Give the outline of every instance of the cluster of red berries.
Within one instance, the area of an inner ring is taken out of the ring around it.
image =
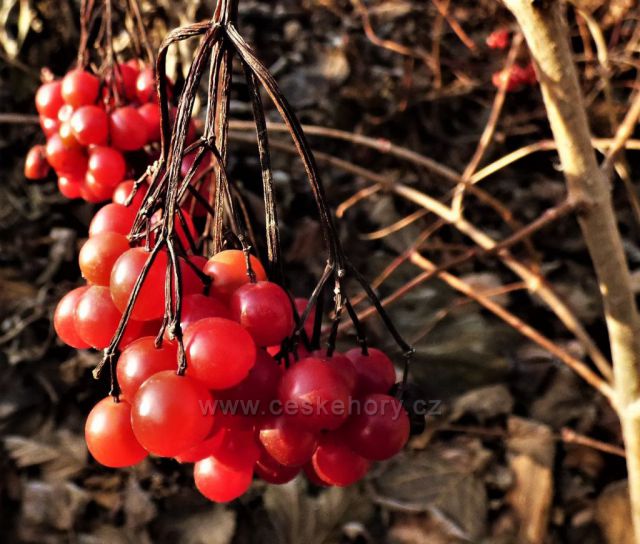
[[[138,59],[115,65],[113,72],[114,80],[111,87],[91,72],[77,68],[70,71],[62,79],[46,82],[37,91],[35,101],[42,129],[47,139],[46,145],[36,145],[27,154],[25,165],[25,177],[29,179],[42,179],[48,174],[50,166],[57,173],[59,191],[68,198],[81,198],[90,202],[101,202],[111,198],[117,185],[132,171],[126,154],[141,150],[160,139],[160,108],[158,103],[153,70],[142,65]]]
[[[507,92],[515,92],[527,87],[534,86],[537,82],[537,77],[532,60],[523,65],[516,63],[512,66],[510,70],[503,69],[492,74],[492,83],[495,87],[499,87],[505,82]],[[490,49],[501,50],[508,48],[511,43],[511,31],[505,28],[501,28],[493,31],[486,39],[486,44]]]
[[[302,472],[317,485],[347,486],[363,478],[373,461],[391,458],[403,448],[409,436],[409,418],[400,401],[388,394],[395,382],[395,369],[389,358],[378,349],[355,349],[343,354],[320,350],[309,353],[302,345],[285,362],[280,349],[295,330],[294,304],[298,312],[308,304],[304,298],[293,301],[281,287],[269,281],[259,259],[248,257],[253,274],[248,274],[246,256],[241,250],[225,250],[208,259],[196,255],[180,259],[183,282],[181,318],[186,372],[176,372],[180,343],[165,332],[159,345],[155,338],[165,311],[165,279],[168,261],[166,250],[157,255],[140,290],[119,347],[116,374],[122,393],[117,401],[109,396],[98,403],[89,414],[85,428],[87,447],[97,461],[112,468],[134,465],[150,454],[194,464],[194,483],[204,497],[224,503],[240,496],[250,487],[254,474],[272,484],[286,483]],[[139,204],[137,195],[129,208],[115,201],[99,210],[90,225],[90,236],[79,254],[80,268],[89,285],[72,290],[60,301],[54,316],[54,326],[61,340],[75,348],[104,348],[109,345],[138,278],[151,253],[141,247],[131,247],[127,235]],[[131,187],[118,188],[116,196],[126,199]],[[304,323],[307,335],[313,330],[313,318]],[[202,271],[211,281],[206,283],[194,269]]]

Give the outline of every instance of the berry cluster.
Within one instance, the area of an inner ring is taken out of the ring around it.
[[[36,145],[28,153],[25,164],[25,177],[29,179],[43,179],[52,167],[58,177],[58,186],[61,193],[68,198],[81,198],[90,202],[101,202],[111,198],[117,185],[134,169],[134,161],[127,159],[143,149],[148,152],[141,162],[145,168],[154,154],[149,145],[160,140],[160,108],[158,104],[153,69],[144,66],[137,58],[114,66],[108,82],[90,72],[79,68],[69,71],[62,79],[46,82],[37,91],[35,101],[42,129],[47,139],[46,145]]]
[[[492,74],[492,83],[495,87],[499,87],[505,82],[507,92],[515,92],[527,87],[534,86],[537,82],[537,77],[533,63],[530,59],[526,64],[521,64],[515,63],[509,71],[505,69],[497,71]],[[511,45],[511,31],[505,28],[499,28],[490,33],[486,39],[486,44],[490,49],[499,50],[505,50]]]
[[[195,485],[208,499],[222,503],[238,497],[248,489],[255,474],[269,483],[280,484],[289,481],[302,471],[316,485],[350,486],[366,474],[372,461],[388,459],[400,451],[409,437],[409,417],[399,401],[388,394],[395,382],[395,369],[389,358],[379,350],[357,348],[344,354],[296,347],[294,355],[282,356],[295,328],[295,312],[307,306],[307,299],[296,299],[294,305],[283,288],[269,281],[259,260],[239,250],[223,250],[208,260],[194,255],[181,259],[182,287],[180,328],[185,333],[181,340],[166,332],[157,340],[165,309],[164,285],[168,259],[167,251],[158,253],[139,292],[119,348],[116,375],[122,394],[117,402],[109,396],[96,404],[86,422],[86,443],[95,460],[111,468],[137,464],[149,454],[173,458],[182,463],[194,463]],[[130,208],[114,202],[99,210],[90,227],[90,237],[79,254],[80,268],[88,284],[69,292],[59,303],[53,320],[60,339],[75,348],[106,348],[114,335],[138,278],[150,254],[142,247],[131,247],[126,236],[136,212],[134,203]],[[183,354],[187,370],[175,372]],[[309,335],[314,325],[311,317],[304,326]],[[116,193],[128,196],[125,188]]]

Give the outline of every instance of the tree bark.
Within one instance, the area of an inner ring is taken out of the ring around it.
[[[630,275],[616,221],[608,181],[599,168],[590,140],[590,131],[568,39],[569,32],[558,0],[502,0],[518,21],[534,60],[548,117],[557,146],[570,198],[580,206],[579,223],[597,275],[604,306],[614,369],[615,407],[620,417],[627,456],[627,463],[633,522],[637,542],[640,544],[640,410],[633,407],[640,394],[640,323],[631,285]]]

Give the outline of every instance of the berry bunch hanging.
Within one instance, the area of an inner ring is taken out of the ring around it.
[[[236,30],[237,0],[219,0],[212,21],[175,30],[168,35],[159,52],[156,66],[161,122],[160,156],[145,175],[116,189],[113,202],[96,213],[89,230],[90,237],[79,254],[80,268],[88,284],[69,292],[59,303],[53,322],[60,338],[72,347],[104,349],[103,359],[93,372],[96,378],[107,367],[111,377],[111,394],[96,405],[87,418],[85,430],[88,449],[97,461],[112,468],[134,465],[149,455],[172,458],[181,463],[192,463],[195,486],[207,499],[224,503],[243,495],[256,475],[271,484],[285,483],[302,472],[315,485],[349,486],[364,477],[373,462],[391,458],[406,445],[411,423],[402,401],[412,349],[401,338],[368,284],[343,254],[311,152],[298,121],[271,76]],[[317,205],[328,255],[324,273],[308,299],[293,299],[286,289],[286,275],[280,252],[280,241],[267,135],[259,84],[265,89],[286,122],[300,152]],[[250,235],[250,220],[238,204],[240,190],[226,174],[228,113],[232,58],[236,54],[243,65],[252,100],[263,180],[267,258],[264,263],[251,252],[258,244]],[[350,274],[362,287],[406,357],[401,383],[397,387],[395,367],[386,353],[369,347],[344,285]],[[179,98],[175,119],[171,124],[165,63],[169,46],[197,36],[201,39]],[[188,137],[196,91],[210,65],[206,118],[202,137],[191,143]],[[335,349],[339,324],[346,312],[354,326],[359,346],[342,354]],[[330,292],[334,301],[329,325],[323,330],[324,302]],[[196,208],[206,215],[194,219]],[[326,348],[320,349],[321,337],[326,338]]]
[[[47,69],[43,71],[44,82],[36,92],[35,103],[46,144],[34,146],[27,155],[25,165],[25,178],[35,180],[48,176],[50,168],[54,170],[60,192],[69,199],[81,198],[90,202],[100,202],[111,199],[117,186],[127,178],[141,173],[157,154],[157,147],[160,137],[160,111],[155,90],[155,79],[152,56],[146,42],[146,48],[136,40],[133,55],[126,61],[116,59],[111,38],[113,22],[111,0],[102,3],[82,5],[82,35],[76,66],[57,81]],[[103,42],[90,47],[89,38],[100,20],[102,25]],[[130,5],[130,11],[123,14],[141,23],[136,3]]]
[[[529,57],[524,64],[516,62],[508,69],[504,69],[497,71],[492,74],[492,84],[498,88],[504,83],[507,92],[516,92],[528,87],[536,86],[537,81],[537,77],[532,60]],[[506,28],[498,28],[489,34],[486,39],[486,44],[489,49],[500,51],[505,50],[511,45],[512,41],[511,31]]]

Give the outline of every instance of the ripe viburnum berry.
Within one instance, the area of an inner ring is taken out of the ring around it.
[[[502,50],[507,48],[510,44],[510,36],[511,34],[509,30],[504,28],[496,29],[487,36],[486,41],[487,46],[492,49]]]
[[[75,108],[93,103],[97,100],[100,83],[97,77],[86,71],[79,69],[75,69],[68,73],[62,80],[61,94],[65,102]]]
[[[205,266],[203,271],[213,279],[212,286],[212,291],[216,294],[223,300],[228,300],[235,291],[244,284],[249,283],[249,279],[246,268],[245,257],[242,251],[238,250],[224,250],[211,257]],[[266,274],[259,260],[251,254],[250,259],[251,265],[256,277],[257,281],[263,281],[267,279]]]
[[[88,239],[83,246],[79,254],[79,264],[83,277],[90,283],[104,286],[108,286],[110,281],[111,270],[114,264],[121,254],[129,249],[129,243],[125,235],[114,232],[102,232]]]
[[[126,106],[115,109],[111,114],[109,120],[109,128],[112,145],[119,150],[128,151],[132,151],[140,149],[147,143],[148,137],[145,118],[133,107]]]
[[[194,481],[197,489],[207,498],[213,501],[222,503],[230,501],[237,498],[246,492],[250,486],[252,481],[253,471],[252,467],[248,467],[236,468],[227,466],[211,456],[195,463],[194,468]]]
[[[321,481],[340,487],[351,485],[363,478],[370,466],[370,462],[350,449],[344,442],[334,435],[329,434],[322,438],[313,456],[312,463],[313,468]]]
[[[55,330],[58,336],[65,344],[78,349],[83,349],[91,347],[88,343],[81,338],[76,329],[75,324],[75,313],[78,302],[82,296],[89,288],[89,286],[82,286],[68,292],[59,302],[56,308],[53,321]]]
[[[108,118],[106,112],[100,107],[93,105],[87,105],[79,108],[74,112],[69,122],[71,129],[76,140],[83,146],[96,145],[103,145],[107,142],[108,134]]]
[[[361,348],[355,348],[345,353],[346,357],[350,359],[354,365],[357,375],[356,396],[362,396],[373,393],[387,393],[395,383],[396,377],[394,365],[390,359],[380,350],[373,348],[368,348],[368,355],[363,355]]]
[[[47,161],[46,156],[46,148],[41,145],[36,145],[31,148],[27,154],[25,161],[24,173],[26,178],[32,180],[39,180],[46,177],[50,170],[50,166]]]
[[[64,102],[61,91],[62,85],[60,81],[55,81],[42,84],[36,94],[35,100],[37,112],[44,118],[52,119],[57,118],[59,109],[63,106]]]

